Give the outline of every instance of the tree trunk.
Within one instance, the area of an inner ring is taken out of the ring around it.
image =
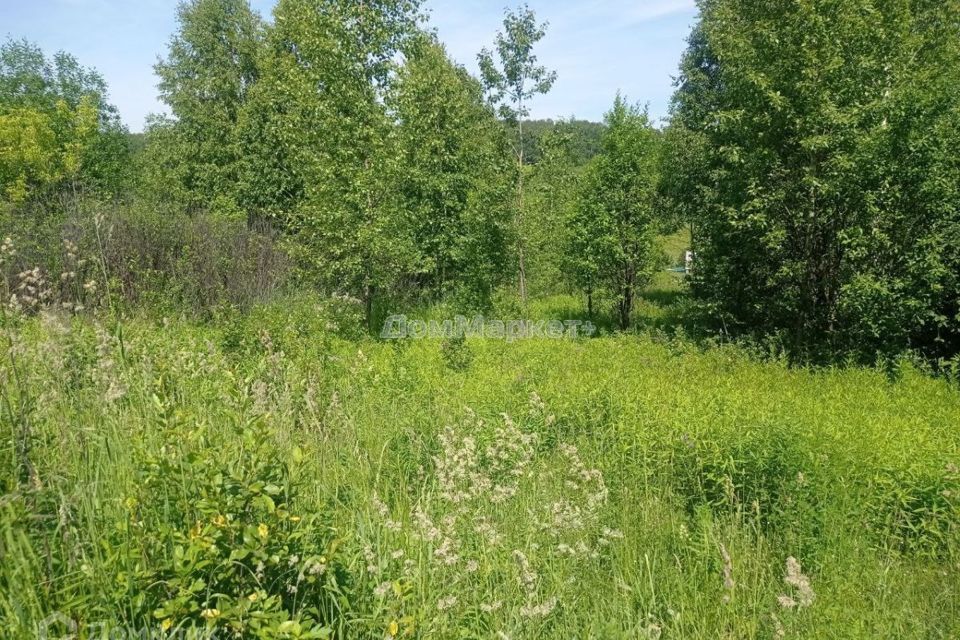
[[[519,139],[518,140],[518,165],[519,169],[518,184],[518,207],[516,220],[517,222],[518,246],[519,276],[519,283],[520,295],[523,305],[526,305],[527,299],[525,260],[524,223],[524,161],[523,122],[522,115],[518,122]]]
[[[621,329],[626,330],[630,328],[632,305],[633,307],[633,301],[632,288],[628,287],[625,287],[623,293],[623,297],[620,303],[620,323]]]
[[[369,279],[364,288],[365,321],[369,331],[375,330],[372,324],[373,320],[373,305],[375,289]]]
[[[626,269],[625,276],[625,283],[622,294],[622,298],[619,304],[620,318],[620,325],[622,330],[626,330],[630,328],[631,320],[631,316],[634,298],[634,282],[635,276],[632,265]]]

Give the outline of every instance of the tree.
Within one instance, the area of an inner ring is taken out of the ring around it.
[[[14,203],[23,203],[34,189],[57,182],[59,178],[56,135],[50,117],[41,112],[33,109],[16,109],[0,114],[0,187],[3,191],[2,196]]]
[[[702,199],[697,221],[698,268],[693,290],[731,330],[782,333],[799,356],[819,358],[850,349],[866,356],[917,347],[934,354],[955,353],[958,346],[956,251],[958,198],[956,157],[947,150],[958,141],[956,83],[960,60],[956,3],[855,0],[840,2],[813,1],[782,6],[745,0],[706,0],[701,3],[702,22],[691,43],[677,100],[680,108],[675,118],[703,142],[704,163],[690,174],[686,189]]]
[[[569,282],[566,278],[564,267],[569,246],[568,223],[576,206],[584,169],[580,164],[583,158],[576,129],[569,128],[565,122],[558,122],[551,129],[541,132],[537,138],[538,162],[532,166],[528,183],[529,197],[529,213],[525,218],[525,227],[522,232],[527,241],[531,274],[529,281],[532,287],[541,292],[556,293],[567,290]]]
[[[399,274],[411,272],[415,258],[408,221],[399,208],[393,180],[397,171],[396,134],[384,101],[395,78],[399,55],[418,28],[419,17],[417,0],[384,0],[365,2],[342,0],[281,0],[276,8],[261,66],[261,77],[243,117],[244,139],[252,145],[246,153],[251,160],[242,181],[260,186],[267,195],[261,205],[295,241],[291,248],[304,277],[315,284],[361,298],[371,321],[375,295],[392,288]]]
[[[613,107],[606,117],[607,128],[602,139],[601,152],[591,164],[584,179],[579,202],[570,221],[569,268],[575,281],[586,291],[591,316],[595,293],[602,290],[616,296],[618,321],[622,329],[629,329],[636,291],[647,284],[662,260],[656,241],[658,225],[654,207],[658,177],[658,137],[645,112],[638,107],[630,105],[619,94]]]
[[[566,137],[571,161],[578,167],[585,166],[600,150],[600,141],[604,128],[603,123],[571,118],[556,120],[551,119],[537,120],[528,120],[523,123],[525,161],[529,166],[538,164],[547,150],[544,145],[554,140],[558,134]]]
[[[107,85],[97,72],[83,67],[69,54],[61,52],[48,59],[40,49],[29,42],[9,40],[0,45],[0,190],[9,201],[22,202],[31,199],[51,200],[63,196],[76,197],[88,190],[104,195],[118,196],[128,184],[128,150],[125,131],[114,107],[107,103]]]
[[[719,64],[710,48],[702,28],[695,26],[688,40],[688,48],[681,61],[680,74],[675,83],[676,88],[671,105],[671,120],[664,133],[661,157],[661,173],[658,202],[668,229],[674,230],[684,224],[689,226],[692,242],[697,243],[696,222],[698,216],[711,200],[711,191],[714,183],[710,171],[706,130],[714,124],[715,100],[720,89]]]
[[[185,198],[184,204],[191,209],[209,208],[227,215],[240,215],[236,186],[239,175],[239,151],[237,141],[237,127],[240,114],[258,75],[257,58],[262,39],[261,19],[251,9],[247,0],[190,0],[177,6],[178,31],[171,40],[167,58],[156,65],[161,99],[169,106],[175,118],[172,122],[155,123],[149,131],[155,134],[156,142],[165,146],[157,154],[174,154],[179,170],[170,176],[163,189],[181,193]]]
[[[410,216],[415,244],[421,261],[417,275],[422,284],[437,296],[454,295],[469,306],[482,307],[489,301],[493,288],[500,283],[506,264],[509,211],[503,204],[509,200],[513,167],[510,161],[506,136],[491,110],[484,103],[482,86],[464,68],[453,63],[442,46],[433,37],[425,35],[409,50],[406,62],[400,72],[389,102],[398,125],[397,136],[400,157],[397,190],[403,197],[401,207]]]
[[[497,34],[495,47],[498,61],[494,61],[494,53],[487,49],[482,50],[478,57],[482,80],[491,102],[498,107],[500,115],[507,123],[516,129],[515,148],[518,168],[516,189],[517,193],[516,216],[518,269],[520,295],[523,302],[527,300],[525,242],[522,232],[524,213],[525,148],[523,122],[529,115],[529,103],[535,96],[548,93],[557,79],[556,73],[539,64],[532,48],[546,35],[547,24],[538,24],[535,14],[526,4],[519,9],[515,11],[508,10],[503,21],[504,31]]]

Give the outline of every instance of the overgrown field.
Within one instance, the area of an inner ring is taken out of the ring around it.
[[[871,369],[795,371],[778,362],[760,363],[733,346],[701,349],[681,340],[626,336],[555,340],[377,341],[354,332],[356,310],[347,303],[299,299],[202,324],[179,320],[81,318],[52,315],[7,320],[13,347],[2,368],[4,400],[0,518],[0,626],[3,638],[37,638],[38,623],[61,611],[48,637],[97,624],[172,637],[187,630],[217,630],[217,637],[494,638],[954,638],[960,633],[960,399],[953,385],[905,368],[893,378]]]

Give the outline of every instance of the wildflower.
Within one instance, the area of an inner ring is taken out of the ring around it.
[[[723,597],[724,602],[729,602],[733,591],[735,587],[735,582],[732,576],[733,573],[732,560],[723,543],[720,543],[720,550],[723,563],[723,568],[724,588],[727,593]]]
[[[387,505],[381,500],[376,492],[375,492],[372,497],[371,501],[374,507],[377,511],[380,516],[385,518],[385,517],[389,516],[389,509]]]
[[[374,590],[374,595],[379,598],[383,598],[387,596],[390,592],[392,588],[392,583],[388,581],[389,582],[383,582],[377,586]]]
[[[450,595],[438,601],[437,606],[437,610],[444,611],[454,607],[458,603],[458,599],[455,595]]]
[[[539,577],[532,568],[526,555],[521,550],[514,550],[513,557],[519,566],[520,572],[519,580],[520,584],[529,594],[536,590],[536,583]]]
[[[392,620],[389,624],[387,630],[387,634],[392,638],[396,637],[399,632],[399,625],[396,620]]]
[[[390,511],[388,506],[382,501],[375,492],[372,498],[373,506],[383,520],[386,528],[391,531],[399,531],[403,528],[400,523],[395,521],[390,518]]]
[[[127,390],[123,385],[112,384],[107,390],[104,396],[105,401],[109,404],[115,403],[126,395]]]
[[[220,609],[213,608],[204,609],[201,613],[201,617],[208,620],[212,620],[218,618],[221,614]]]
[[[247,596],[248,601],[252,602],[251,603],[255,602],[259,599],[259,595],[255,592]]]
[[[441,546],[434,551],[434,556],[444,564],[450,566],[457,564],[461,558],[455,553],[456,542],[449,537],[445,537],[442,542]]]
[[[441,536],[441,532],[434,524],[429,517],[423,510],[419,504],[414,508],[413,516],[418,528],[420,537],[425,541],[433,541],[437,539]]]
[[[377,556],[370,545],[366,545],[363,550],[364,557],[367,563],[367,571],[369,574],[373,574],[377,573],[379,567],[378,566]]]
[[[104,390],[104,399],[108,404],[112,404],[124,396],[127,392],[127,386],[121,378],[119,368],[114,358],[114,353],[118,350],[119,341],[107,331],[98,325],[96,329],[97,337],[97,365],[94,373],[94,377]],[[79,305],[74,310],[82,310]]]
[[[534,617],[544,618],[551,614],[558,604],[557,598],[553,597],[537,605],[526,605],[520,608],[520,612],[522,616],[530,618],[536,618]]]
[[[258,534],[261,539],[266,540],[269,534],[269,529],[267,525],[263,523],[259,523],[257,530]]]
[[[784,583],[793,588],[795,592],[795,598],[787,595],[782,595],[778,597],[779,604],[784,608],[802,608],[810,606],[813,602],[815,598],[815,594],[811,587],[809,577],[803,573],[800,563],[792,556],[786,560],[786,572],[784,578]]]
[[[773,623],[774,627],[774,637],[779,640],[786,636],[786,631],[778,617],[774,614],[771,614],[771,619]]]
[[[161,626],[161,630],[165,632],[169,630],[172,626],[174,622],[169,618],[167,618],[162,621]]]
[[[484,603],[480,605],[480,609],[485,613],[491,613],[501,609],[503,604],[502,601],[496,601],[490,604]]]

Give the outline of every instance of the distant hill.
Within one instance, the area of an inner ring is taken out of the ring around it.
[[[146,137],[144,133],[127,133],[127,143],[132,155],[137,155],[143,150],[146,144]]]
[[[574,158],[577,164],[585,164],[599,152],[602,133],[605,128],[604,124],[583,120],[558,120],[547,119],[543,120],[529,120],[524,122],[524,131],[525,147],[528,161],[532,164],[536,164],[541,157],[539,141],[544,134],[550,131],[555,130],[571,134]]]

